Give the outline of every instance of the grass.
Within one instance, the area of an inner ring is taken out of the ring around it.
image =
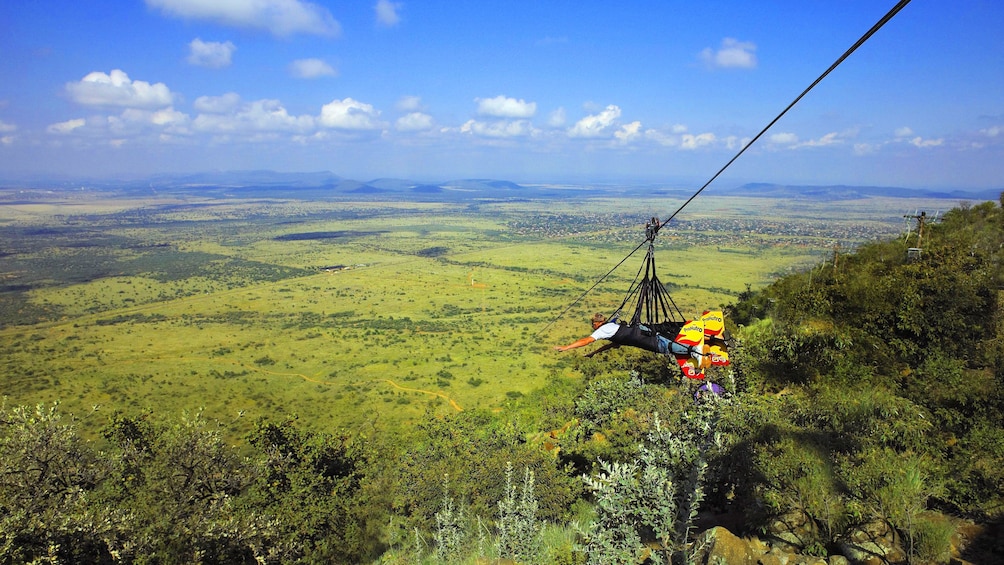
[[[451,204],[254,201],[183,202],[55,199],[48,203],[0,207],[0,226],[15,253],[2,259],[4,319],[0,319],[0,367],[8,404],[62,403],[64,411],[78,415],[84,430],[94,430],[112,410],[178,412],[204,407],[207,417],[236,422],[235,430],[248,430],[256,417],[297,417],[321,428],[372,426],[395,430],[427,415],[477,407],[502,411],[554,374],[575,378],[571,354],[558,354],[551,349],[588,333],[587,316],[596,311],[609,312],[620,303],[644,255],[643,249],[583,298],[585,291],[638,244],[649,208],[666,209],[665,203],[609,199],[589,201]],[[708,198],[678,227],[673,223],[661,234],[657,257],[662,277],[685,315],[729,302],[749,285],[760,287],[780,273],[817,262],[831,250],[834,239],[852,242],[897,232],[901,213],[913,203],[876,201],[811,207],[758,199]],[[796,235],[730,231],[728,217],[804,228]],[[319,232],[367,234],[326,239],[276,240],[278,236]],[[45,240],[25,234],[27,228],[51,230]],[[809,229],[822,223],[830,228],[813,237]],[[349,267],[332,273],[319,270],[333,265]]]

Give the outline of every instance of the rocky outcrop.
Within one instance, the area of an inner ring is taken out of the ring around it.
[[[767,528],[762,539],[756,536],[739,537],[724,526],[710,527],[698,535],[690,546],[692,562],[701,565],[904,565],[909,562],[908,556],[896,531],[883,521],[874,521],[850,529],[829,548],[835,553],[825,557],[799,553],[805,546],[803,542],[811,530],[811,526],[793,515],[778,519]],[[1004,548],[1004,529],[1001,524],[979,525],[968,521],[943,517],[951,521],[955,530],[950,549],[946,554],[931,561],[912,561],[929,565],[967,565],[1004,562],[1001,558]],[[674,563],[688,561],[680,555],[674,558]]]
[[[883,521],[874,521],[852,529],[838,540],[837,544],[842,554],[855,564],[880,565],[888,563],[907,563],[907,555],[898,542],[896,532]]]
[[[723,564],[734,565],[843,565],[840,561],[828,562],[826,558],[789,553],[774,547],[756,538],[741,539],[725,528],[715,527],[701,533],[692,544],[693,562],[699,565],[712,565]]]

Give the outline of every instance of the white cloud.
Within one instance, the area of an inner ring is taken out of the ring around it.
[[[691,134],[685,133],[688,128],[678,124],[670,127],[668,131],[662,131],[655,129],[649,129],[644,132],[644,138],[655,142],[663,146],[678,148],[682,150],[693,150],[720,142],[722,145],[730,149],[738,148],[742,144],[749,143],[749,138],[741,139],[735,136],[728,136],[720,140],[715,134],[709,132],[698,134]]]
[[[422,110],[421,98],[419,96],[409,95],[401,97],[396,104],[396,109],[403,112],[414,112]]]
[[[204,113],[228,113],[237,109],[241,102],[241,98],[237,93],[231,92],[218,96],[202,96],[196,99],[193,106],[197,111]]]
[[[108,74],[101,72],[92,72],[79,81],[66,84],[66,90],[74,101],[80,104],[98,106],[114,106],[138,108],[157,108],[172,105],[173,95],[164,83],[151,84],[144,81],[131,81],[125,72],[117,69]]]
[[[400,22],[400,18],[398,11],[404,6],[400,3],[392,2],[388,0],[378,0],[375,6],[376,20],[379,25],[390,27],[396,26]]]
[[[915,135],[913,129],[905,126],[896,129],[894,132],[896,138],[895,142],[903,142],[908,143],[920,148],[932,147],[942,145],[944,141],[943,139],[931,139],[925,140],[921,137]]]
[[[568,130],[568,135],[572,137],[598,137],[604,134],[607,129],[620,117],[621,111],[619,107],[615,105],[608,105],[603,111],[597,114],[587,116],[578,121],[573,127]]]
[[[997,126],[992,126],[992,127],[980,130],[980,133],[988,137],[996,137],[1004,132],[1004,128]]]
[[[231,41],[221,42],[204,42],[199,37],[189,43],[189,54],[187,61],[193,65],[216,69],[226,67],[231,64],[233,54],[237,47]]]
[[[919,136],[909,139],[909,143],[919,148],[926,148],[939,146],[943,144],[944,140],[940,138],[938,139],[923,139]]]
[[[420,112],[411,112],[397,120],[395,126],[398,131],[422,131],[431,130],[434,126],[433,120],[430,115]]]
[[[769,138],[771,142],[780,145],[793,145],[798,143],[798,136],[793,133],[784,132],[772,134]]]
[[[857,143],[853,145],[853,151],[855,155],[862,156],[866,155],[873,154],[878,150],[879,146],[875,144],[867,143]]]
[[[645,131],[645,138],[656,142],[664,146],[674,146],[679,144],[679,141],[677,137],[665,134],[665,133],[655,129],[650,129]]]
[[[191,134],[189,127],[190,117],[184,113],[170,107],[153,110],[138,108],[126,108],[118,115],[94,115],[87,118],[80,118],[52,124],[47,129],[48,134],[69,135],[115,146],[145,135],[162,136],[187,136]]]
[[[481,137],[500,138],[522,137],[534,135],[536,132],[529,120],[501,120],[493,122],[483,122],[474,120],[470,120],[461,126],[460,131],[466,133]]]
[[[188,128],[190,121],[189,116],[172,108],[167,108],[156,110],[130,108],[123,111],[120,115],[103,117],[97,116],[88,119],[86,127],[78,133],[85,133],[98,138],[112,138],[109,143],[117,142],[123,143],[129,139],[141,137],[146,134],[162,135],[166,134],[177,135],[188,135],[192,132]]]
[[[723,139],[726,148],[730,150],[734,150],[739,149],[748,145],[752,140],[752,138],[748,137],[741,138],[733,135],[734,136],[728,136]]]
[[[502,118],[531,118],[536,112],[536,103],[532,102],[528,103],[521,99],[519,100],[501,95],[488,99],[476,98],[475,100],[478,104],[478,114],[488,116]]]
[[[63,134],[68,134],[86,125],[86,120],[82,118],[74,119],[52,124],[47,128],[48,133]]]
[[[289,68],[291,74],[297,78],[311,79],[329,76],[337,76],[337,72],[333,67],[323,60],[315,58],[310,58],[292,61]]]
[[[291,116],[278,100],[264,99],[243,104],[230,113],[207,113],[199,114],[192,123],[194,129],[198,131],[219,134],[242,132],[263,133],[286,132],[302,133],[313,130],[315,123],[314,117],[309,115]],[[212,108],[211,103],[206,104]]]
[[[753,42],[740,42],[733,38],[725,38],[717,51],[707,47],[701,51],[699,57],[709,68],[740,68],[751,69],[757,67],[757,59],[755,54],[756,46]]]
[[[9,134],[14,132],[18,129],[16,125],[7,123],[0,119],[0,133],[4,133]],[[0,144],[8,146],[13,144],[17,136],[11,135],[4,135],[0,137]]]
[[[641,136],[640,127],[641,129],[641,121],[635,121],[631,123],[623,126],[613,134],[621,143],[626,144],[636,139]]]
[[[319,120],[320,125],[328,128],[350,130],[371,130],[384,128],[384,124],[379,120],[380,112],[371,105],[348,98],[341,100],[335,100],[323,106]]]
[[[695,135],[687,134],[682,136],[681,145],[682,149],[692,150],[712,144],[716,140],[716,136],[712,133],[701,133],[703,134]]]
[[[337,36],[340,32],[340,25],[326,8],[317,4],[300,0],[145,0],[148,7],[158,9],[167,15],[187,19],[207,20],[231,26],[246,28],[264,29],[278,36],[288,36],[300,33],[327,36]]]
[[[557,128],[562,127],[566,124],[567,119],[566,116],[566,111],[562,106],[550,113],[548,119],[547,124],[551,127]]]
[[[843,140],[838,132],[830,132],[817,139],[809,140],[799,144],[798,147],[820,147],[843,143]]]
[[[148,124],[164,128],[171,128],[184,127],[189,121],[189,116],[172,108],[167,108],[154,111],[135,109],[127,109],[121,114],[121,119],[134,123],[141,124]]]
[[[822,147],[844,143],[845,137],[852,134],[854,132],[844,132],[843,134],[836,132],[831,132],[824,135],[817,139],[813,139],[801,141],[797,134],[787,132],[775,133],[769,137],[769,141],[774,144],[784,146],[791,149],[798,149],[808,147]]]

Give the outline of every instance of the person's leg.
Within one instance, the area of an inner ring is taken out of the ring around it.
[[[657,345],[658,353],[665,355],[671,354],[682,355],[688,354],[685,347],[679,344],[660,334],[661,335],[657,335],[658,341]],[[684,348],[681,352],[678,348],[682,347]]]
[[[669,348],[672,353],[676,355],[686,355],[694,353],[694,349],[686,345],[673,341],[669,343]]]
[[[664,336],[658,335],[658,341],[659,353],[664,354],[672,354],[678,356],[684,356],[689,355],[694,358],[696,367],[707,367],[710,363],[710,359],[705,356],[705,351],[670,340]]]

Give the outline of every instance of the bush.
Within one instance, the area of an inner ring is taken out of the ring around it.
[[[93,501],[91,493],[110,473],[107,462],[100,460],[79,437],[73,424],[64,422],[55,405],[48,407],[40,405],[33,407],[0,408],[0,561],[14,563],[48,559],[59,563],[108,561],[125,543],[119,529],[126,527],[128,515]]]
[[[596,521],[581,534],[585,543],[582,548],[588,557],[588,563],[636,563],[643,550],[642,541],[657,541],[661,552],[667,555],[667,563],[672,553],[684,549],[704,495],[704,478],[708,467],[706,455],[715,440],[717,415],[716,404],[702,404],[685,418],[685,425],[674,432],[663,426],[657,413],[653,416],[654,428],[647,434],[645,444],[638,446],[636,459],[626,463],[600,461],[600,473],[583,477],[595,500]]]
[[[938,563],[948,562],[951,554],[952,540],[955,533],[955,525],[944,516],[931,512],[924,512],[917,516],[912,529],[909,533],[907,543],[909,553],[924,561]]]

